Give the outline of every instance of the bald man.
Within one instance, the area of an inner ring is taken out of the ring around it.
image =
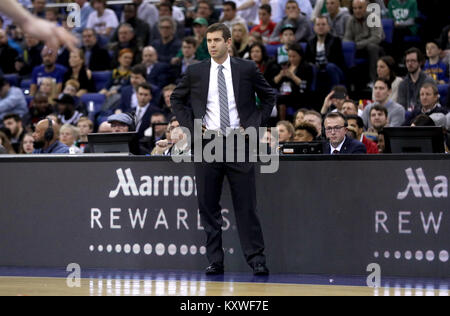
[[[377,77],[377,61],[381,55],[382,51],[380,44],[384,38],[384,32],[382,26],[376,27],[370,27],[368,22],[369,20],[369,13],[367,12],[368,0],[353,0],[353,16],[348,20],[343,42],[355,42],[357,51],[356,53],[358,58],[368,58],[370,81],[373,83]]]
[[[156,86],[161,90],[167,85],[169,84],[171,80],[172,72],[169,65],[164,63],[160,63],[158,60],[158,54],[155,48],[151,46],[148,46],[143,49],[142,56],[142,64],[146,66],[147,72],[147,82],[152,85]]]
[[[49,119],[44,119],[39,122],[36,126],[35,131],[33,134],[34,142],[34,150],[33,154],[69,154],[69,147],[63,144],[59,140],[59,125]]]

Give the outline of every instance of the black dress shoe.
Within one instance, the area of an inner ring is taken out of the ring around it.
[[[256,276],[267,276],[269,275],[269,271],[265,264],[259,263],[258,263],[253,266],[253,274]]]
[[[224,267],[225,266],[216,264],[212,264],[206,268],[205,273],[207,275],[223,275],[224,273]]]

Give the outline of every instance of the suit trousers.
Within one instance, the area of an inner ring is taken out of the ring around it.
[[[206,243],[207,257],[210,264],[214,264],[223,265],[224,259],[224,253],[222,243],[222,230],[223,220],[221,212],[222,208],[220,204],[224,178],[227,177],[230,186],[237,227],[242,248],[246,261],[252,268],[254,264],[260,263],[265,264],[264,247],[264,240],[260,222],[257,214],[256,205],[255,163],[251,163],[247,158],[245,162],[227,162],[224,157],[224,162],[204,162],[195,163],[195,167],[198,201],[202,224],[205,230],[207,239]],[[203,147],[209,142],[203,139]],[[245,147],[248,153],[248,143]],[[238,149],[234,147],[235,155]]]

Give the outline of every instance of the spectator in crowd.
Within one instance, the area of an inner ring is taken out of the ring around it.
[[[153,41],[151,45],[155,48],[158,53],[159,58],[160,62],[169,63],[177,54],[181,47],[181,41],[175,37],[176,26],[176,22],[170,17],[161,17],[158,24],[158,28],[160,32],[161,38]]]
[[[8,114],[3,117],[3,124],[10,132],[11,138],[10,136],[10,141],[13,148],[16,153],[19,153],[20,149],[20,145],[26,133],[26,132],[23,126],[21,117],[19,115],[15,114]]]
[[[76,27],[71,31],[75,33],[75,34],[79,34],[81,37],[81,35],[83,31],[87,26],[87,24],[90,14],[94,12],[94,10],[90,4],[90,1],[86,0],[75,0],[75,3],[79,5],[81,9],[80,16],[81,21],[80,19],[81,24],[80,27]]]
[[[294,142],[311,142],[315,140],[318,135],[316,128],[312,125],[304,122],[299,125],[295,127],[295,131]]]
[[[143,137],[146,130],[150,125],[150,119],[153,113],[161,111],[159,110],[161,109],[149,103],[152,101],[151,87],[146,83],[139,85],[137,92],[138,106],[136,110],[136,130],[138,134],[139,139]]]
[[[103,134],[107,133],[111,133],[113,132],[112,128],[111,123],[110,123],[106,121],[102,123],[101,123],[98,129],[98,133]]]
[[[4,132],[0,131],[0,154],[9,154],[13,155],[16,154],[7,135]]]
[[[135,126],[134,124],[132,115],[131,115],[127,113],[117,113],[119,114],[114,114],[109,117],[108,117],[107,121],[110,125],[111,129],[110,133],[124,133],[131,132],[133,131]]]
[[[77,80],[71,79],[66,82],[62,93],[67,94],[73,97],[75,101],[75,110],[76,110],[84,115],[87,115],[88,113],[87,105],[82,101],[80,97],[76,96],[79,92],[80,86],[79,82]]]
[[[78,128],[70,124],[65,124],[61,127],[60,132],[60,142],[64,144],[69,147],[69,153],[74,154],[78,154],[82,153],[81,149],[80,148],[76,146],[76,141],[78,140],[79,136],[79,132]]]
[[[208,50],[206,36],[206,32],[208,27],[208,23],[206,19],[202,18],[198,18],[194,20],[193,24],[194,36],[197,42],[196,45],[197,48],[196,53],[196,59],[200,61],[211,58],[210,57],[209,52]]]
[[[306,112],[304,116],[304,122],[312,124],[316,129],[318,133],[317,139],[324,139],[322,135],[322,124],[323,122],[322,115],[316,111],[312,110],[310,110]]]
[[[130,24],[126,23],[120,25],[117,32],[118,36],[117,37],[117,41],[110,44],[109,50],[112,54],[112,67],[114,68],[118,66],[118,56],[121,50],[126,49],[130,49],[133,53],[134,58],[132,65],[137,64],[141,62],[141,56],[140,52],[142,51],[143,46],[141,46],[137,43],[135,30]]]
[[[378,154],[379,152],[377,144],[369,139],[364,135],[364,123],[361,117],[360,117],[356,115],[351,115],[353,116],[347,116],[348,128],[350,130],[354,131],[356,135],[356,140],[357,140],[364,144],[365,147],[368,154]]]
[[[36,16],[44,19],[45,17],[45,12],[46,4],[47,4],[46,0],[31,0],[33,7],[32,5],[31,13]]]
[[[115,13],[113,10],[106,8],[106,0],[92,0],[92,5],[95,11],[90,14],[87,23],[86,28],[93,28],[98,36],[99,36],[106,42],[108,42],[114,31],[119,26],[119,22]]]
[[[369,113],[370,117],[370,122],[371,128],[368,129],[368,132],[373,133],[379,134],[384,128],[389,126],[388,115],[388,111],[385,106],[380,105],[376,105],[371,108]]]
[[[433,79],[429,78],[422,70],[421,67],[425,64],[425,59],[423,53],[419,49],[415,48],[410,48],[405,53],[405,62],[408,74],[399,86],[398,95],[398,103],[402,105],[409,113],[415,110],[420,107],[420,89],[424,83],[428,82],[433,83]]]
[[[368,62],[370,82],[374,82],[377,76],[377,62],[381,55],[382,51],[380,44],[384,37],[384,32],[382,27],[369,27],[367,21],[369,17],[369,13],[367,11],[367,7],[368,3],[367,0],[353,0],[353,16],[348,21],[344,38],[344,42],[354,42],[356,45],[356,56],[359,58],[368,58]]]
[[[223,11],[222,16],[219,22],[224,24],[232,31],[233,26],[238,23],[244,24],[247,28],[247,21],[239,15],[237,13],[237,7],[235,2],[231,1],[225,1],[223,5]]]
[[[94,124],[89,118],[85,117],[81,117],[77,123],[77,127],[79,131],[79,137],[77,141],[77,144],[83,153],[84,153],[88,143],[88,135],[94,132]]]
[[[154,112],[151,116],[150,121],[150,125],[145,134],[147,135],[151,135],[152,140],[151,138],[152,143],[149,144],[151,150],[155,145],[155,143],[166,138],[167,134],[167,127],[168,127],[170,128],[170,124],[167,126],[168,122],[168,121],[164,113],[160,112]],[[178,120],[177,122],[177,126],[179,126]],[[173,121],[173,118],[170,120]]]
[[[175,115],[172,108],[170,98],[172,94],[176,87],[176,85],[172,84],[170,84],[163,88],[162,96],[161,101],[160,108],[162,108],[162,113],[165,115],[166,119],[171,120]]]
[[[165,132],[165,139],[163,139],[157,140],[151,152],[152,157],[153,156],[165,156],[170,155],[170,152],[174,144],[172,140],[171,135],[172,133],[175,129],[180,127],[180,125],[176,118],[172,118],[169,123]]]
[[[448,113],[447,109],[441,106],[439,102],[439,93],[438,88],[435,83],[426,83],[421,86],[420,92],[420,96],[421,108],[413,111],[409,119],[406,123],[408,127],[416,117],[421,114],[425,114],[429,116],[436,113],[441,113],[445,115]]]
[[[321,114],[324,115],[328,114],[330,112],[342,112],[345,101],[349,100],[348,93],[348,92],[345,86],[335,86],[325,99],[321,110]]]
[[[183,39],[182,45],[181,52],[182,57],[175,57],[171,62],[174,68],[177,78],[179,78],[186,72],[187,68],[191,65],[200,62],[196,58],[197,42],[194,37],[187,37]]]
[[[301,107],[304,108],[311,108],[311,87],[313,76],[313,71],[311,66],[305,61],[303,49],[297,44],[293,44],[288,48],[289,63],[282,66],[280,72],[273,80],[281,95],[279,97],[277,101],[279,108],[280,119],[283,120],[286,118],[286,109],[289,107],[295,110]]]
[[[26,77],[30,76],[34,68],[42,64],[42,60],[41,53],[43,48],[43,44],[39,42],[36,38],[29,35],[25,33],[25,39],[24,52],[22,56],[18,57],[15,63],[15,68],[21,77]]]
[[[399,45],[399,48],[401,52],[405,50],[404,37],[406,36],[417,35],[417,31],[416,18],[418,18],[418,9],[416,0],[390,0],[388,4],[388,17],[394,20],[394,41],[395,45]]]
[[[447,84],[449,81],[449,70],[448,65],[443,62],[440,58],[442,51],[439,45],[436,41],[432,41],[427,43],[426,48],[426,53],[428,58],[423,69],[425,73],[430,77],[438,84]]]
[[[378,60],[377,65],[377,72],[378,78],[384,79],[390,82],[392,87],[391,91],[390,99],[397,103],[398,100],[398,91],[400,84],[403,80],[402,78],[396,76],[394,69],[395,69],[395,60],[390,56],[383,56]],[[372,97],[373,101],[375,99],[374,94]]]
[[[154,4],[141,0],[133,0],[133,2],[137,7],[137,15],[139,19],[147,23],[150,27],[151,28],[158,23],[159,15],[158,10]]]
[[[148,44],[150,40],[151,30],[148,23],[142,20],[138,17],[137,6],[135,3],[129,3],[124,5],[123,11],[123,15],[122,24],[126,24],[130,25],[133,29],[133,31],[136,35],[136,39],[135,41],[136,45],[142,49],[144,47]],[[116,42],[118,39],[117,30],[113,36],[112,42]]]
[[[288,24],[292,25],[295,30],[295,40],[298,42],[305,42],[312,36],[312,31],[310,23],[308,19],[303,15],[302,16],[298,3],[294,0],[287,1],[285,9],[286,15],[277,25],[271,37],[270,41],[276,43],[280,42],[280,35],[282,30],[284,26]]]
[[[322,83],[318,89],[322,91],[328,91],[335,86],[344,83],[345,79],[343,71],[346,69],[344,57],[342,49],[342,44],[341,39],[330,34],[330,29],[327,18],[322,17],[315,18],[314,27],[315,36],[308,41],[306,52],[306,59],[310,62],[314,64],[319,68],[319,72],[317,80]]]
[[[249,59],[253,60],[262,74],[265,75],[269,62],[269,56],[268,58],[266,47],[261,43],[256,43],[251,46],[249,51],[250,53],[250,57]]]
[[[69,62],[70,67],[64,76],[64,84],[69,80],[77,80],[79,84],[79,88],[76,96],[79,97],[87,93],[92,93],[96,91],[95,87],[94,82],[92,78],[92,72],[86,68],[85,63],[85,58],[84,53],[80,48],[78,50],[71,52]]]
[[[69,154],[69,147],[63,144],[59,140],[59,134],[60,126],[55,122],[50,119],[44,119],[37,124],[35,130],[33,134],[34,142],[34,150],[33,154]]]
[[[308,18],[308,20],[311,18],[313,11],[312,5],[310,0],[293,0],[296,2],[299,9],[302,13],[304,15]],[[289,1],[287,0],[278,0],[280,1],[276,1],[274,5],[278,6],[277,11],[276,9],[276,14],[274,14],[274,21],[276,22],[280,22],[283,18],[283,13]]]
[[[193,9],[195,11],[189,10],[186,13],[186,26],[188,26],[192,25],[192,21],[193,21],[198,18],[203,18],[207,20],[209,26],[218,22],[218,18],[214,15],[215,11],[214,5],[212,1],[206,0],[200,0],[198,1],[197,2],[197,7]],[[189,1],[185,4],[190,5]]]
[[[61,21],[59,18],[58,13],[58,8],[46,8],[45,13],[45,20],[46,20],[59,26],[62,26]]]
[[[258,0],[231,0],[236,3],[236,9],[238,13],[238,15],[244,19],[248,24],[250,26],[258,24],[259,20],[258,19],[258,10],[260,1]]]
[[[162,18],[170,18],[173,24],[173,28],[174,38],[180,41],[184,38],[185,34],[184,22],[181,22],[174,18],[174,13],[173,9],[178,7],[172,6],[171,2],[167,1],[162,1],[159,5],[159,23]],[[160,40],[162,35],[161,30],[157,24],[152,28],[151,33],[151,37],[150,42],[153,42],[157,40]]]
[[[293,141],[295,135],[295,131],[294,126],[290,122],[281,120],[277,124],[277,128],[279,139],[279,143],[281,144]]]
[[[53,78],[48,77],[46,78],[42,78],[41,82],[39,86],[39,90],[38,91],[45,94],[49,96],[49,98],[48,103],[53,105],[55,104],[54,99],[59,95],[57,89],[57,85],[54,80]]]
[[[83,44],[82,49],[85,55],[85,64],[86,68],[92,71],[105,71],[110,69],[111,65],[111,57],[109,53],[106,49],[100,47],[99,43],[98,43],[96,34],[94,29],[86,28],[82,34],[82,42]]]
[[[254,26],[251,30],[250,33],[251,34],[257,33],[261,35],[263,40],[264,44],[268,44],[277,24],[271,20],[272,9],[270,5],[268,4],[263,4],[259,9],[258,13],[259,17],[259,25]]]
[[[40,121],[44,119],[49,115],[53,113],[53,108],[49,101],[50,96],[47,94],[41,92],[37,92],[33,99],[30,103],[30,107],[29,111],[30,115],[30,125],[34,128],[36,124]]]
[[[70,124],[76,126],[79,120],[82,116],[84,115],[75,109],[75,99],[71,96],[67,94],[61,94],[58,98],[54,100],[56,103],[56,109],[58,114],[58,118],[59,118],[62,124]]]
[[[304,123],[305,114],[309,111],[305,109],[300,109],[298,110],[297,110],[293,117],[293,124],[295,128],[303,123]]]
[[[363,110],[359,109],[358,104],[353,100],[348,99],[343,102],[341,113],[345,115],[346,116],[353,115],[357,115],[361,117],[362,117],[363,113]]]
[[[34,141],[35,141],[32,135],[32,133],[26,133],[23,138],[21,143],[20,146],[19,154],[32,154],[34,150]]]
[[[137,95],[139,86],[142,84],[146,83],[146,68],[143,64],[134,66],[131,70],[130,85],[124,86],[121,90],[121,94],[120,111],[124,113],[128,113],[135,112],[138,106],[138,99]],[[159,88],[155,87],[154,90]]]
[[[382,79],[376,79],[374,87],[375,102],[365,107],[362,117],[366,128],[370,128],[370,111],[373,106],[378,105],[384,106],[388,110],[389,124],[392,127],[396,127],[400,126],[404,123],[405,119],[405,109],[399,104],[390,99],[391,91],[391,85],[388,80]]]
[[[8,35],[7,35],[5,30],[1,29],[0,30],[0,67],[3,73],[8,74],[15,73],[16,71],[15,66],[15,62],[18,56],[19,55],[17,51],[11,47],[8,43]]]
[[[26,103],[25,97],[21,89],[16,87],[11,87],[8,81],[0,76],[0,120],[3,120],[5,115],[10,114],[16,114],[23,118],[28,112],[27,101]]]
[[[381,154],[385,153],[385,142],[384,131],[382,130],[380,130],[377,136],[377,144],[380,155]]]
[[[146,68],[147,74],[146,79],[151,85],[156,86],[160,89],[169,84],[171,77],[171,70],[167,64],[158,61],[158,54],[154,47],[148,46],[143,49],[142,56],[142,63]]]
[[[407,126],[416,127],[436,127],[436,125],[433,119],[428,115],[422,113],[415,117],[412,122]]]
[[[52,78],[56,85],[56,92],[57,94],[61,93],[64,76],[67,70],[66,68],[56,63],[57,56],[57,52],[49,47],[45,46],[42,51],[41,55],[43,60],[43,64],[33,69],[32,76],[32,80],[30,88],[30,95],[34,96],[43,79],[46,78]]]
[[[367,152],[366,147],[360,142],[351,138],[346,136],[348,129],[348,124],[346,118],[340,112],[334,112],[327,115],[324,121],[324,125],[328,141],[325,145],[324,150],[324,154],[366,154]]]
[[[178,6],[175,5],[175,0],[162,0],[160,4],[164,3],[169,5],[171,7],[172,13],[172,18],[184,28],[185,16],[183,9]],[[161,12],[160,15],[161,17]]]
[[[132,50],[128,49],[124,49],[120,51],[118,59],[120,65],[112,71],[111,77],[104,89],[102,89],[99,93],[106,95],[108,97],[117,94],[120,89],[124,86],[128,84],[131,73],[131,67],[133,60],[133,54]]]
[[[239,23],[235,23],[232,28],[232,43],[235,47],[237,51],[238,55],[237,57],[244,58],[249,52],[249,40],[248,31],[247,27],[243,24]]]
[[[296,30],[295,27],[291,24],[287,24],[282,27],[280,35],[280,39],[282,46],[280,46],[277,50],[277,55],[276,59],[277,63],[281,66],[283,64],[288,62],[289,61],[288,54],[288,47],[296,43],[295,38],[295,34]]]
[[[343,39],[345,35],[346,27],[347,23],[351,16],[347,8],[341,6],[341,0],[326,0],[326,5],[327,13],[323,15],[327,18],[331,30],[331,34],[336,37]]]

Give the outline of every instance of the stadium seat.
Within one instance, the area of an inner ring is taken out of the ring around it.
[[[102,94],[94,93],[89,93],[84,95],[80,98],[83,103],[87,105],[86,106],[88,110],[88,116],[90,120],[94,122],[95,120],[96,115],[101,111],[102,107],[106,100],[106,96]]]
[[[109,80],[110,80],[112,73],[111,71],[96,71],[92,72],[92,78],[95,84],[96,88],[97,91],[101,91],[106,85]]]
[[[449,84],[445,84],[443,85],[439,85],[438,87],[440,98],[440,104],[444,106],[447,104],[447,98],[449,97],[448,94],[448,90],[450,85]]]
[[[382,23],[385,35],[385,42],[389,44],[392,44],[393,42],[394,28],[394,20],[392,19],[382,19]]]
[[[354,42],[342,42],[344,58],[346,63],[347,68],[352,68],[356,66],[355,58],[356,52],[356,46]]]
[[[12,86],[14,86],[18,87],[19,85],[20,78],[19,77],[17,74],[7,74],[2,77]]]
[[[24,79],[26,80],[22,80],[20,84],[20,88],[21,88],[25,95],[29,95],[30,91],[31,81],[31,79]]]
[[[269,57],[275,57],[277,56],[277,52],[278,48],[282,46],[282,44],[278,45],[266,45],[266,47],[267,53]]]
[[[32,100],[33,100],[34,97],[29,95],[28,94],[25,98],[28,106],[30,105]]]

